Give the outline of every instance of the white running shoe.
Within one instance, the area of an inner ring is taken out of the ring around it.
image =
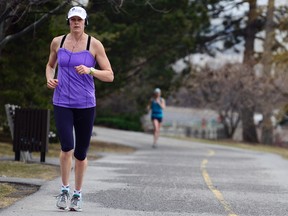
[[[66,190],[62,190],[61,194],[60,194],[56,196],[57,200],[56,205],[59,209],[64,210],[66,210],[68,207],[68,201],[70,197],[69,192]]]
[[[74,194],[71,199],[70,205],[69,207],[70,211],[74,211],[81,212],[82,210],[82,199],[79,195],[75,194]]]

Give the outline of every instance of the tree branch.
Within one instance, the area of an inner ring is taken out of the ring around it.
[[[71,0],[67,0],[65,1],[64,1],[54,9],[50,11],[44,15],[38,20],[28,26],[21,31],[17,33],[10,35],[8,35],[5,37],[3,39],[0,43],[0,50],[9,42],[23,35],[37,27],[46,20],[53,14],[61,9],[67,5]]]

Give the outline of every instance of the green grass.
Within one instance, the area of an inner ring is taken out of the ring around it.
[[[95,121],[95,124],[99,126],[103,126],[112,128],[125,130],[132,131],[143,131],[141,120],[140,121],[142,114],[140,113],[121,113],[115,114],[114,112],[102,110],[101,115],[97,115],[97,117]]]
[[[141,131],[143,130],[140,121],[137,122],[133,121],[132,121],[118,117],[98,117],[96,120],[96,124],[99,125],[112,128],[125,130],[136,131]]]

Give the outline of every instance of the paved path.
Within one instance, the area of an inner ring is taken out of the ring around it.
[[[132,154],[108,154],[100,160],[90,162],[87,172],[84,188],[84,209],[82,214],[86,216],[163,216],[218,216],[222,215],[233,216],[281,216],[288,215],[288,161],[284,160],[279,156],[214,145],[203,144],[161,137],[159,141],[159,148],[155,149],[151,148],[152,135],[147,134],[100,128],[96,128],[96,139],[137,147],[139,150]],[[53,196],[58,193],[60,178],[44,184],[39,191],[32,195],[19,201],[11,207],[0,211],[0,215],[7,216],[52,216],[77,214],[79,213],[57,211]]]

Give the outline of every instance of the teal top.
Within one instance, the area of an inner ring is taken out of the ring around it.
[[[153,99],[151,103],[151,118],[163,118],[163,110],[159,104],[157,103],[155,99]],[[159,99],[162,100],[162,98]]]

